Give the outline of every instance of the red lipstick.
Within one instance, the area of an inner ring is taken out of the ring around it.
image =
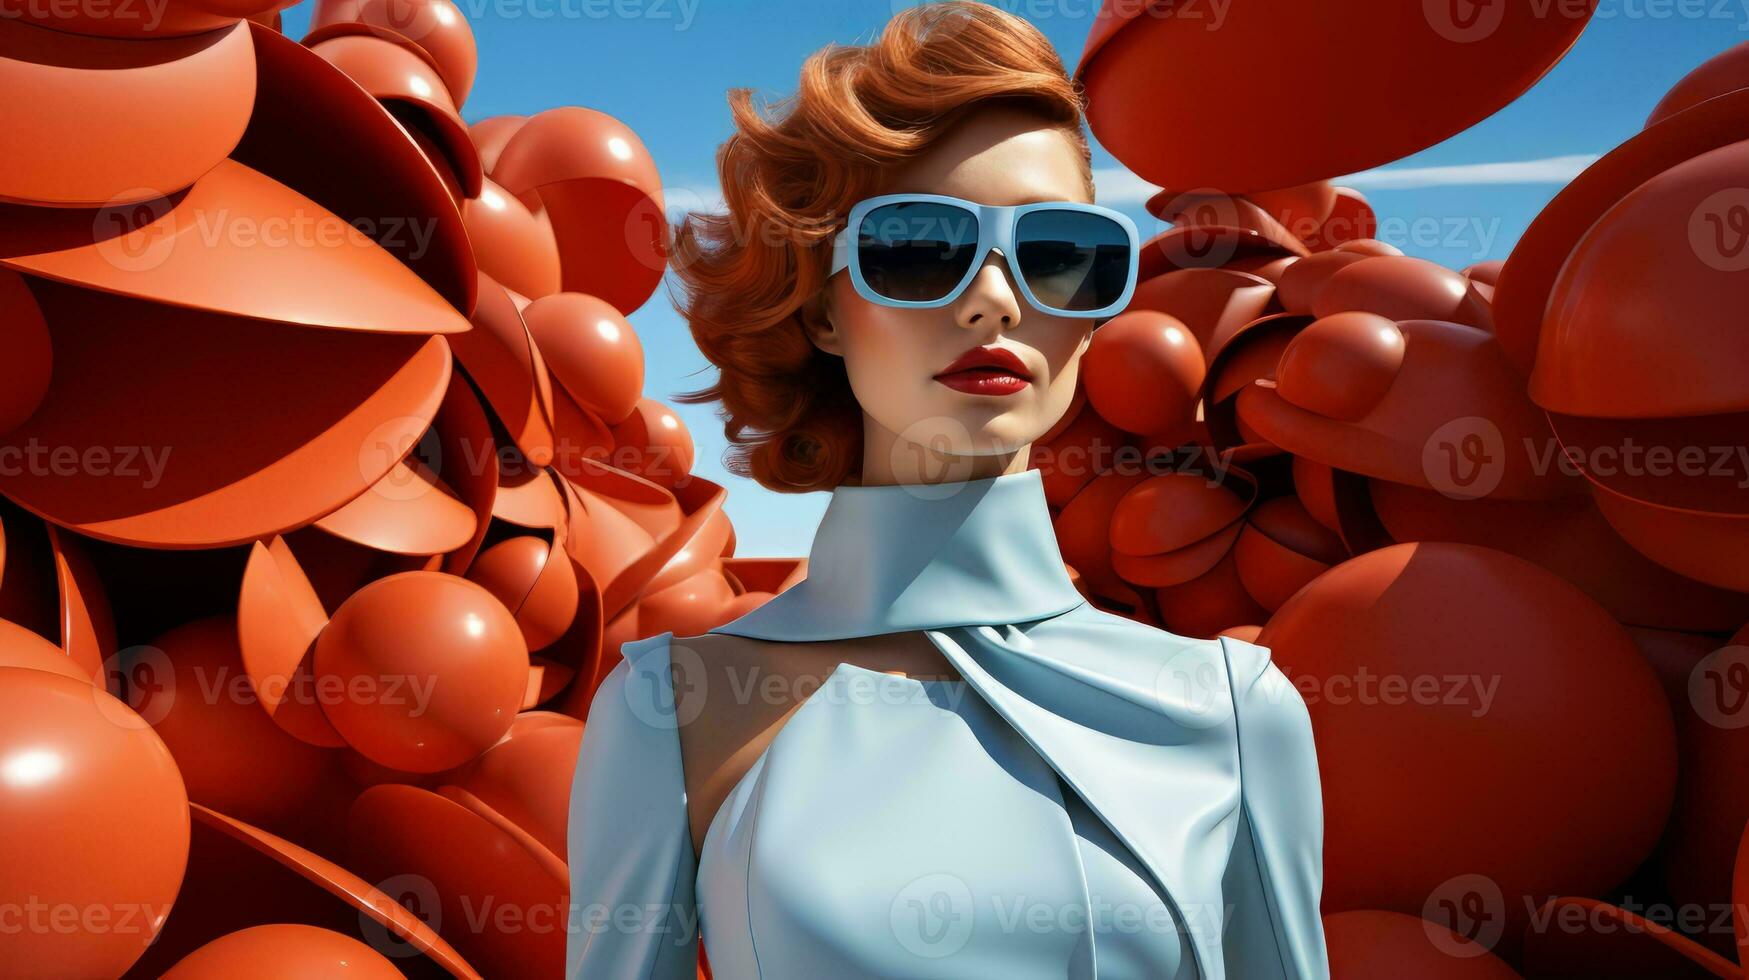
[[[986,346],[970,349],[934,376],[934,380],[956,390],[972,394],[993,395],[1009,395],[1021,391],[1030,384],[1031,377],[1024,364],[1012,351],[1000,347]]]

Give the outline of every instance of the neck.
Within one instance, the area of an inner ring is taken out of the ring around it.
[[[866,416],[864,422],[862,465],[859,486],[929,485],[983,479],[1024,471],[1029,466],[1031,443],[1013,449],[983,454],[956,453],[940,448],[950,437],[919,441],[898,435]]]
[[[817,533],[804,580],[738,620],[712,631],[771,639],[815,641],[962,625],[1023,623],[1056,615],[1083,603],[1062,563],[1038,471],[1022,471],[989,478],[931,484],[842,486],[836,489]]]

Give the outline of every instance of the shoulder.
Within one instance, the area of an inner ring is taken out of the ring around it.
[[[1313,737],[1308,709],[1300,691],[1274,661],[1270,649],[1261,645],[1229,637],[1219,637],[1219,641],[1232,694],[1235,716],[1238,722],[1241,752],[1266,753],[1276,756],[1312,755]]]

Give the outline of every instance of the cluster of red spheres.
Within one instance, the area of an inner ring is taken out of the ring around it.
[[[175,0],[150,24],[125,12],[68,21],[60,5],[0,21],[0,73],[16,98],[0,111],[12,148],[0,177],[0,450],[22,463],[0,473],[0,869],[0,972],[10,977],[558,976],[568,907],[565,835],[569,785],[589,699],[622,642],[669,630],[690,635],[738,616],[801,574],[799,561],[737,559],[721,486],[691,475],[693,443],[674,413],[643,394],[644,351],[626,316],[654,293],[666,268],[662,188],[638,135],[609,115],[577,106],[465,124],[459,114],[477,73],[474,34],[452,0],[319,0],[301,43],[281,34],[276,2]]]
[[[1588,2],[1556,16],[1514,4],[1493,4],[1478,32],[1438,17],[1445,4],[1236,4],[1221,31],[1137,4],[1106,4],[1079,70],[1095,135],[1130,169],[1166,187],[1147,206],[1170,227],[1147,243],[1133,306],[1092,335],[1076,409],[1034,449],[1067,561],[1095,605],[1187,635],[1235,634],[1265,644],[1307,701],[1315,732],[1325,812],[1323,908],[1333,973],[1340,980],[1738,976],[1749,941],[1749,781],[1749,470],[1749,340],[1741,316],[1749,295],[1749,44],[1723,53],[1677,84],[1638,135],[1585,170],[1539,214],[1508,259],[1453,271],[1375,239],[1379,221],[1363,196],[1333,179],[1396,159],[1454,134],[1518,96],[1566,51],[1594,9]],[[1324,41],[1367,53],[1372,80],[1306,70]],[[1220,99],[1161,99],[1221,77]]]
[[[276,0],[173,0],[151,20],[46,7],[0,19],[0,76],[20,99],[0,109],[15,148],[0,170],[0,451],[25,463],[0,470],[0,906],[0,971],[11,977],[535,977],[561,973],[567,915],[566,812],[590,697],[626,640],[695,634],[739,616],[806,575],[802,560],[738,558],[721,487],[692,474],[692,440],[671,410],[643,394],[643,349],[626,316],[652,296],[666,268],[661,181],[635,132],[587,107],[462,122],[478,65],[472,30],[453,0],[318,0],[301,42],[280,33]],[[1654,908],[1728,909],[1748,902],[1749,500],[1735,474],[1621,466],[1624,446],[1678,458],[1692,447],[1749,452],[1749,337],[1742,332],[1749,208],[1749,46],[1700,67],[1667,95],[1641,134],[1595,163],[1546,207],[1508,260],[1452,271],[1380,242],[1369,202],[1332,178],[1400,158],[1470,126],[1521,94],[1572,45],[1594,5],[1492,6],[1485,28],[1402,1],[1233,4],[1223,29],[1108,2],[1079,69],[1095,134],[1133,171],[1165,187],[1148,208],[1171,227],[1147,243],[1134,305],[1094,334],[1073,408],[1034,448],[1066,563],[1093,604],[1188,636],[1240,635],[1268,645],[1311,709],[1325,796],[1326,935],[1338,979],[1737,976],[1749,920],[1661,921]],[[1321,44],[1372,52],[1379,85],[1306,69]],[[1235,88],[1218,99],[1164,99],[1214,76]]]

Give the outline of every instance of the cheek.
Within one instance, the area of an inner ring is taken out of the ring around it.
[[[870,303],[853,295],[851,302],[838,308],[841,312],[836,321],[843,337],[843,350],[848,374],[855,383],[877,383],[883,387],[915,387],[916,379],[928,380],[938,366],[931,367],[935,356],[929,334],[931,313],[939,317],[939,311],[899,310]]]

